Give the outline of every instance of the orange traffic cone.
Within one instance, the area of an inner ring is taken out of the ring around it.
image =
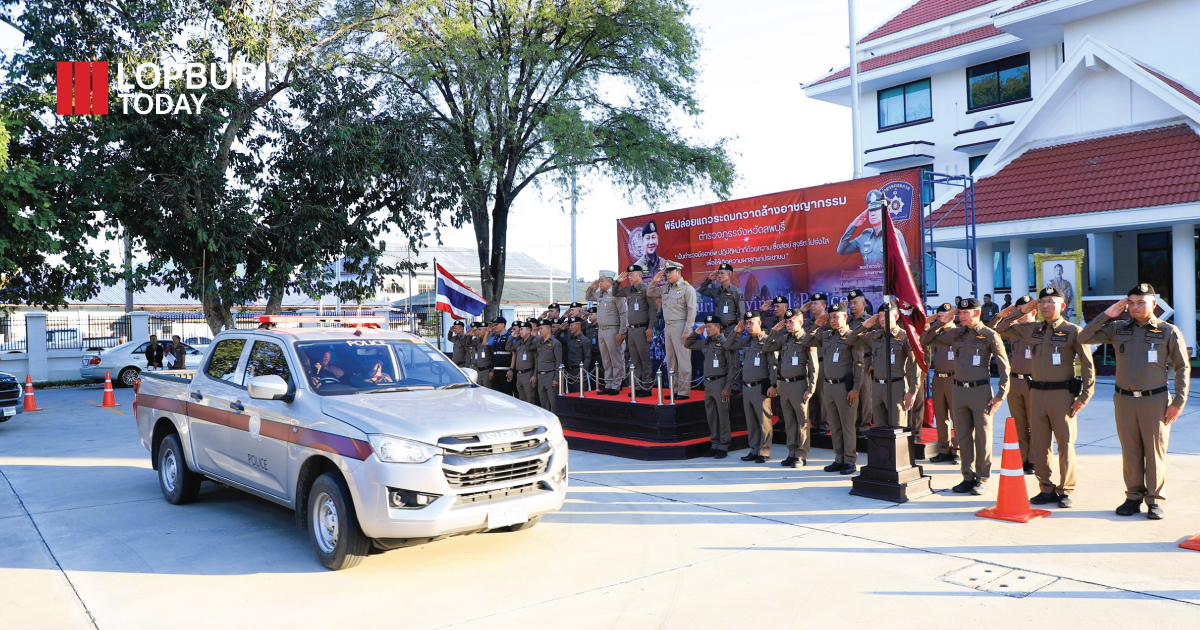
[[[105,387],[101,407],[117,407],[121,405],[116,403],[112,384],[109,372],[106,371]]]
[[[26,386],[23,408],[23,412],[41,411],[41,408],[37,407],[35,397],[31,375],[27,374]]]
[[[1023,464],[1019,449],[1015,420],[1008,416],[1006,424],[1004,447],[1001,465],[998,500],[995,506],[978,511],[977,516],[1024,523],[1034,519],[1051,515],[1049,510],[1031,509],[1024,477]]]
[[[1179,543],[1179,547],[1196,551],[1200,551],[1200,534],[1197,534]]]

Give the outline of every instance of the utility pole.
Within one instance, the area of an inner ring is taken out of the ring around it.
[[[134,311],[134,293],[132,285],[132,241],[127,228],[123,226],[124,260],[125,272],[126,276],[125,281],[125,312],[128,313]]]
[[[860,120],[860,99],[858,75],[856,28],[856,0],[848,0],[849,21],[850,81],[851,98],[853,158],[854,162],[853,179],[862,178],[862,154]]]
[[[571,174],[571,246],[571,263],[570,294],[571,302],[577,302],[577,280],[578,276],[577,271],[577,218],[576,214],[577,198],[576,174]]]

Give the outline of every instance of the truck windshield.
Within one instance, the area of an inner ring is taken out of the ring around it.
[[[294,344],[312,390],[321,395],[345,395],[387,390],[396,391],[400,388],[436,388],[469,383],[466,377],[445,355],[424,343],[401,339],[354,339],[333,341],[299,342]]]

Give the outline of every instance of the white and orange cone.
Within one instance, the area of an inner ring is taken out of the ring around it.
[[[23,412],[41,411],[41,408],[37,407],[35,397],[31,375],[27,374],[27,378],[25,386],[25,394],[23,406]]]
[[[1050,510],[1031,509],[1024,477],[1023,464],[1019,449],[1015,420],[1009,416],[1006,423],[1004,447],[1001,465],[998,500],[996,505],[976,512],[977,516],[1024,523],[1028,521],[1050,515]]]
[[[105,386],[101,407],[117,407],[121,405],[116,403],[112,384],[110,374],[110,372],[106,371]]]
[[[1200,534],[1197,534],[1179,543],[1179,547],[1196,551],[1200,551]]]

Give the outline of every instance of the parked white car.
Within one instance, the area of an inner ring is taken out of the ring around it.
[[[23,412],[24,394],[20,383],[15,375],[8,373],[0,372],[0,422],[3,422],[14,416]]]
[[[100,381],[104,380],[106,373],[110,373],[116,386],[131,387],[141,372],[147,370],[145,351],[149,341],[137,341],[125,343],[103,352],[83,356],[80,371],[81,378]],[[187,344],[183,344],[186,349],[187,359],[187,367],[193,369],[201,363],[205,352]],[[165,353],[169,353],[172,346],[171,341],[159,341],[164,347]]]

